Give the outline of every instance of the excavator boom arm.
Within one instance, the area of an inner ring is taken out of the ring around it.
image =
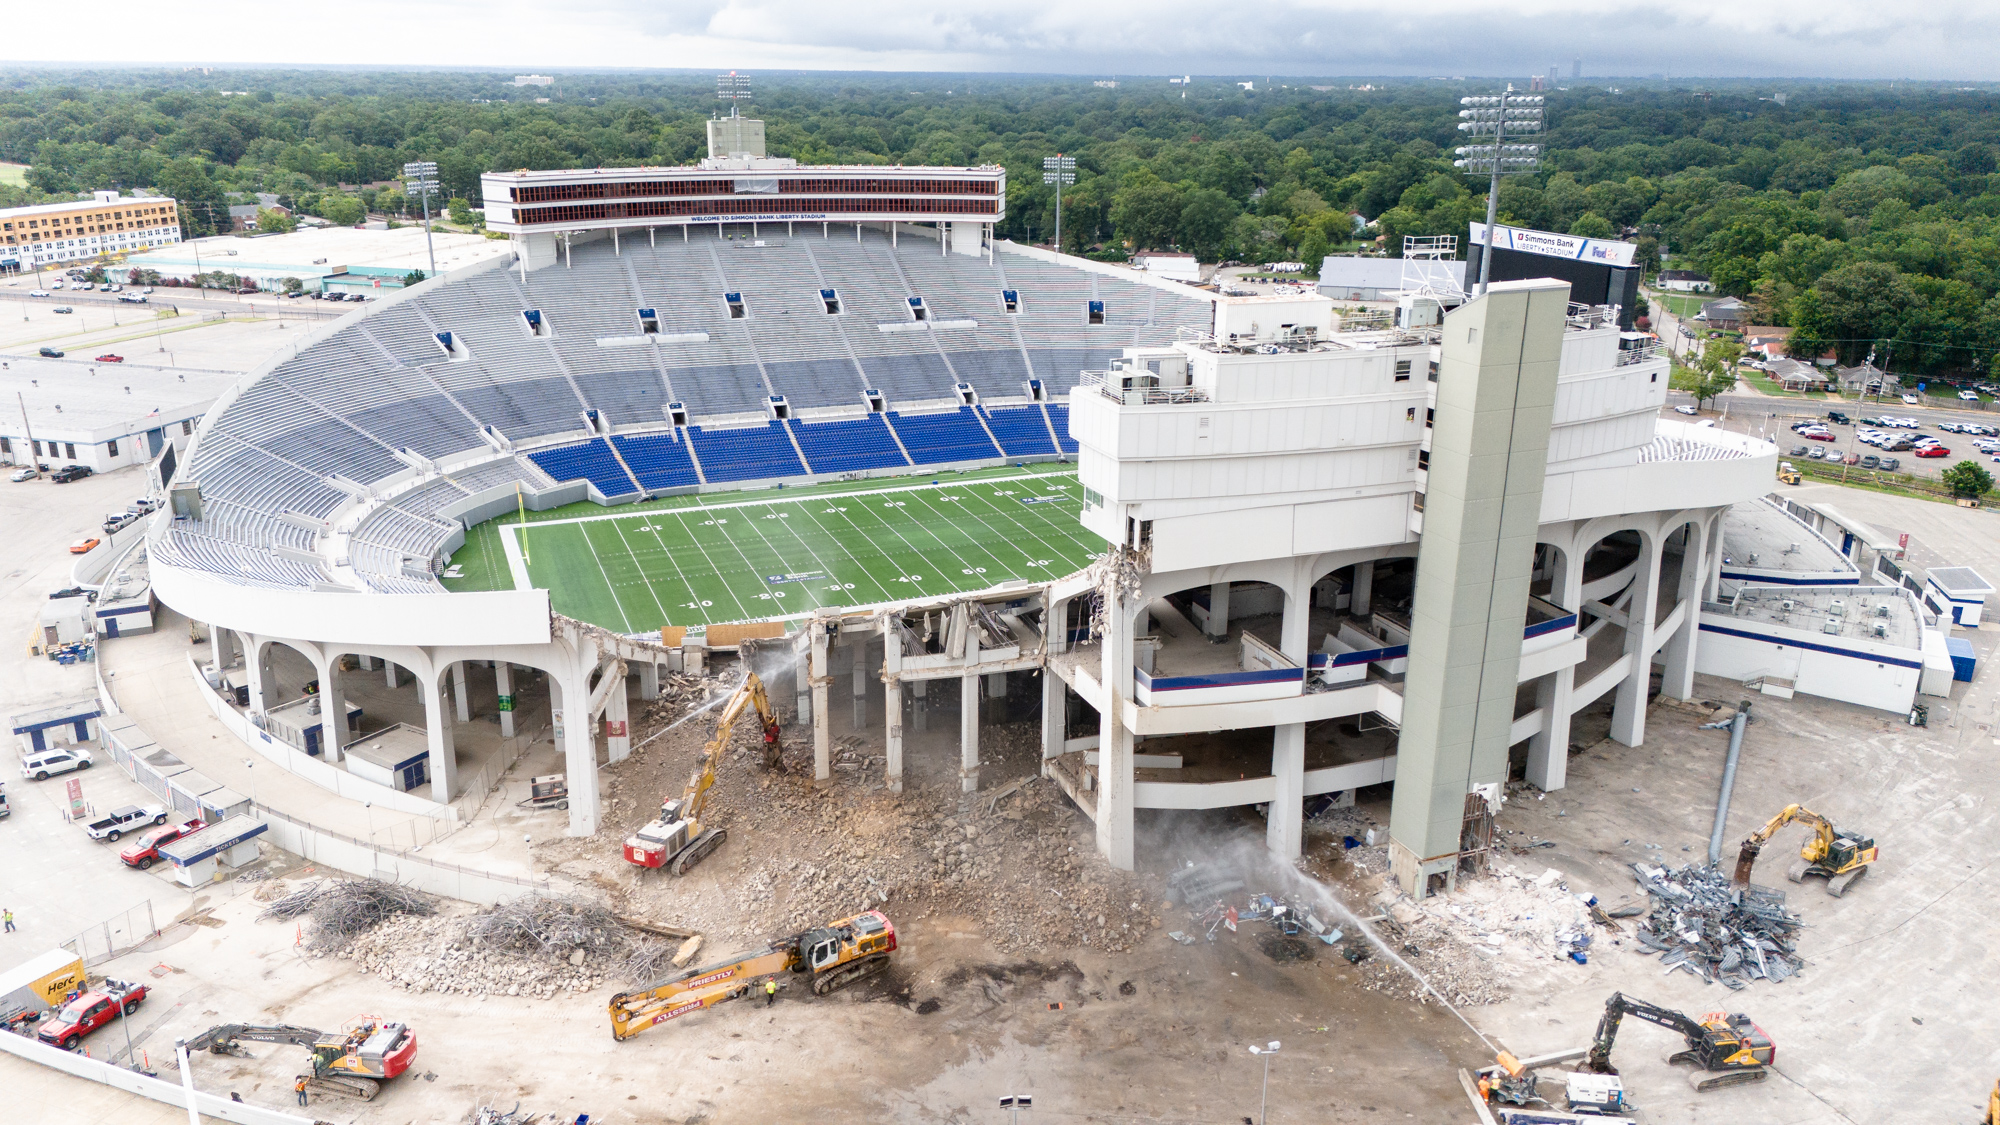
[[[708,791],[713,787],[719,766],[733,735],[735,726],[747,708],[754,706],[763,724],[767,744],[775,745],[778,720],[761,680],[755,673],[746,673],[745,679],[722,710],[713,736],[704,746],[700,767],[689,780],[683,799],[683,815],[698,822],[706,808]]]
[[[189,1052],[225,1045],[234,1041],[266,1042],[311,1047],[327,1034],[316,1029],[291,1025],[249,1025],[229,1024],[212,1027],[186,1043]]]
[[[1822,858],[1831,850],[1834,839],[1834,828],[1827,819],[1797,803],[1788,805],[1757,831],[1743,841],[1733,881],[1739,885],[1748,885],[1751,872],[1764,844],[1777,832],[1794,821],[1804,821],[1814,829],[1814,842],[1807,851]]]
[[[1691,1048],[1697,1047],[1703,1040],[1706,1029],[1683,1013],[1614,993],[1608,1000],[1587,1058],[1587,1069],[1600,1073],[1616,1074],[1610,1059],[1622,1017],[1629,1014],[1644,1021],[1679,1032]]]

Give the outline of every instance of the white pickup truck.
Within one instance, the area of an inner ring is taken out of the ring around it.
[[[126,833],[149,825],[163,825],[169,817],[167,811],[161,805],[154,804],[143,806],[127,806],[116,809],[107,815],[86,824],[86,831],[92,839],[116,842]]]

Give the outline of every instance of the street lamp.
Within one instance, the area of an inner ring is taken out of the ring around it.
[[[256,798],[254,767],[254,759],[244,759],[244,765],[247,771],[249,771],[252,791],[252,801],[254,807],[257,803]]]
[[[1280,1050],[1280,1041],[1271,1041],[1263,1048],[1253,1045],[1248,1048],[1249,1052],[1255,1056],[1262,1056],[1264,1063],[1263,1094],[1260,1105],[1259,1125],[1267,1125],[1268,1091],[1268,1082],[1270,1058]]]
[[[1075,173],[1076,163],[1075,157],[1059,154],[1043,158],[1043,184],[1055,186],[1056,192],[1055,248],[1057,253],[1061,253],[1061,228],[1062,188],[1066,185],[1073,185],[1076,181]]]
[[[1543,96],[1516,94],[1510,87],[1498,96],[1472,96],[1461,98],[1459,130],[1481,138],[1483,143],[1458,147],[1454,165],[1469,174],[1488,173],[1491,178],[1478,294],[1483,296],[1488,286],[1501,175],[1527,173],[1539,170],[1541,146],[1537,144],[1505,144],[1509,135],[1540,134],[1543,126]]]
[[[420,195],[423,205],[427,250],[430,264],[430,276],[435,277],[437,273],[434,250],[431,240],[431,221],[429,198],[437,188],[438,164],[430,161],[407,162],[404,166],[404,179]]]
[[[1031,1110],[1033,1105],[1032,1095],[1010,1095],[999,1097],[999,1107],[1009,1111],[1011,1125],[1018,1120],[1018,1112],[1026,1110]]]

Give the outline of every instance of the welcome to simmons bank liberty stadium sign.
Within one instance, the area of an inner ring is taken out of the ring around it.
[[[1619,241],[1595,239],[1495,224],[1494,230],[1494,248],[1596,263],[1613,267],[1630,267],[1634,263],[1636,248],[1635,244]],[[1472,244],[1484,246],[1487,227],[1482,223],[1471,223],[1470,228]]]

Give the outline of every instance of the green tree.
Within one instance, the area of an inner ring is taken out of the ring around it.
[[[1914,289],[1893,265],[1865,260],[1826,273],[1814,286],[1823,323],[1820,332],[1830,340],[1844,363],[1852,365],[1868,352],[1876,340],[1896,337],[1919,301]]]
[[[227,200],[225,195],[212,178],[203,162],[197,158],[185,157],[168,162],[161,170],[156,184],[162,193],[178,201],[184,236],[191,237],[213,234],[228,228]]]
[[[342,194],[331,194],[320,197],[318,214],[335,225],[349,226],[361,222],[365,217],[365,211],[361,202],[354,197]]]
[[[1955,496],[1963,498],[1980,498],[1992,489],[1994,481],[1992,474],[1975,461],[1967,460],[1953,465],[1942,474],[1943,482]]]
[[[294,277],[287,277],[282,280],[282,288],[285,293],[294,293],[302,291],[304,287],[301,279]]]
[[[406,274],[402,280],[403,287],[407,288],[418,284],[426,279],[426,275],[423,270],[419,269]]]
[[[296,219],[289,213],[280,209],[260,207],[257,212],[257,226],[259,231],[269,233],[289,233],[296,229]]]
[[[1610,221],[1593,211],[1584,213],[1571,226],[1568,233],[1574,236],[1596,239],[1614,239],[1617,233]]]
[[[469,227],[473,226],[477,218],[467,201],[461,197],[452,197],[447,204],[447,211],[451,222],[460,226]]]
[[[1144,172],[1118,191],[1110,211],[1111,222],[1120,236],[1130,242],[1134,249],[1170,248],[1180,228],[1184,199],[1179,188]]]
[[[1198,188],[1186,194],[1180,214],[1179,240],[1181,245],[1203,258],[1215,261],[1227,240],[1230,225],[1239,210],[1227,194],[1217,188]]]

